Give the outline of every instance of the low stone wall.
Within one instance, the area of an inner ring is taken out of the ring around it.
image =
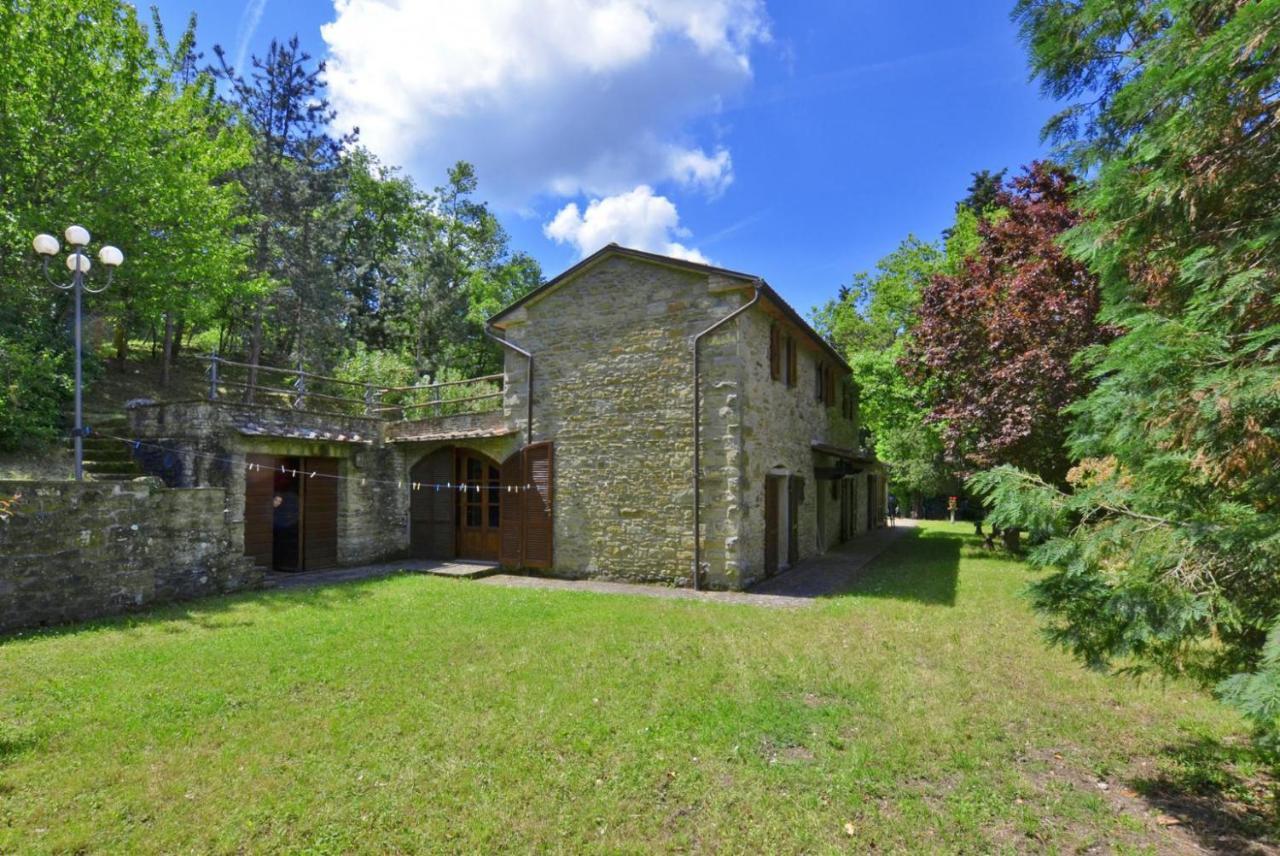
[[[21,495],[0,527],[0,633],[115,614],[150,605],[261,586],[262,574],[234,545],[232,528],[227,521],[225,490],[218,488],[165,489],[157,479],[141,479],[131,482],[0,481],[0,499]]]

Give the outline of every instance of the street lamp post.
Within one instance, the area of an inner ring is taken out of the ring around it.
[[[66,229],[64,235],[71,251],[67,258],[67,267],[72,273],[71,283],[58,283],[49,274],[49,260],[59,252],[59,243],[52,235],[40,234],[33,239],[33,247],[42,258],[42,267],[45,278],[56,288],[73,291],[75,310],[75,424],[73,433],[75,456],[75,480],[83,481],[83,439],[84,435],[82,399],[82,293],[99,294],[110,285],[114,271],[123,261],[123,253],[114,246],[104,245],[99,252],[99,259],[108,270],[107,281],[98,289],[89,288],[83,279],[92,266],[85,251],[90,240],[90,233],[80,225],[72,225]]]

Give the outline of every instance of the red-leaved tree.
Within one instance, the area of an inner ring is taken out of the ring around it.
[[[1065,168],[1038,161],[1006,184],[997,197],[998,210],[979,226],[980,246],[957,275],[937,275],[924,290],[918,326],[903,367],[929,390],[930,419],[940,424],[949,457],[963,469],[977,470],[1012,463],[1058,484],[1064,480],[1069,462],[1064,450],[1066,419],[1062,410],[1087,392],[1087,381],[1071,362],[1081,348],[1104,341],[1109,334],[1096,320],[1100,300],[1096,278],[1062,251],[1056,240],[1080,219],[1071,202],[1078,182]]]

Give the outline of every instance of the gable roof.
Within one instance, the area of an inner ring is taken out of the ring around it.
[[[610,243],[530,292],[489,318],[487,324],[496,325],[503,317],[569,282],[596,265],[609,258],[618,257],[710,275],[717,275],[742,281],[745,286],[759,287],[762,295],[808,338],[846,371],[852,370],[840,353],[827,341],[761,277],[734,270],[621,246],[615,243]]]

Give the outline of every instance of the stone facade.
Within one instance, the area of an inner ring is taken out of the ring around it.
[[[690,585],[693,561],[693,370],[691,344],[695,335],[750,301],[755,293],[755,278],[631,252],[604,250],[552,287],[496,317],[495,324],[511,342],[534,354],[533,439],[555,443],[554,574]],[[826,551],[841,535],[840,485],[816,481],[816,469],[834,469],[840,461],[812,450],[815,442],[854,451],[859,433],[856,415],[847,419],[842,405],[827,406],[816,398],[814,376],[821,361],[834,368],[842,394],[847,370],[770,290],[757,304],[701,341],[701,538],[704,581],[716,588],[743,588],[764,575],[764,485],[770,471],[785,472],[805,482],[798,514],[800,560]],[[509,350],[506,360],[505,411],[512,425],[525,431],[527,359]],[[770,327],[778,323],[798,344],[796,385],[772,379],[769,358]]]
[[[554,563],[556,574],[689,584],[692,565],[692,372],[690,340],[713,319],[731,312],[749,298],[737,283],[709,282],[708,276],[673,267],[610,259],[528,307],[515,310],[501,321],[504,335],[534,355],[533,439],[554,442]],[[710,439],[731,430],[736,397],[736,335],[731,331],[702,343],[708,382],[704,389],[705,468],[723,474],[731,453]],[[505,410],[518,428],[525,429],[525,357],[508,351]],[[706,525],[719,534],[726,524],[711,514]],[[707,491],[723,490],[708,483]],[[711,380],[724,375],[726,383]]]
[[[0,496],[22,495],[11,518],[0,527],[0,632],[115,614],[155,604],[260,586],[262,575],[234,544],[236,529],[228,520],[225,491],[214,489],[170,489],[149,478],[130,482],[0,481]]]

